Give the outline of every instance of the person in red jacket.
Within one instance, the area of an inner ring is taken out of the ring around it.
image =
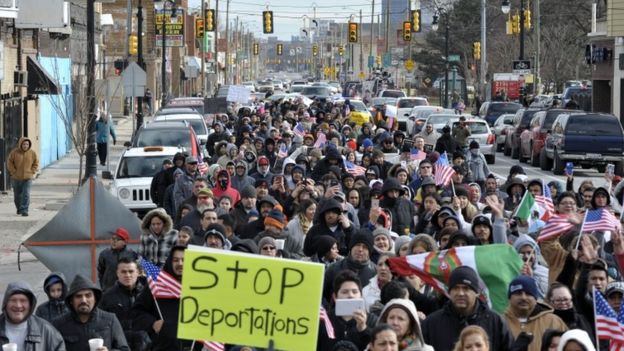
[[[230,197],[232,201],[232,205],[235,206],[240,199],[240,194],[237,189],[232,188],[230,176],[227,170],[222,170],[217,173],[217,181],[215,186],[213,189],[213,193],[216,198],[219,198],[225,195]]]

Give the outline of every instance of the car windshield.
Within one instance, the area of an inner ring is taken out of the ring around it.
[[[154,146],[168,146],[190,148],[191,144],[191,139],[188,128],[186,129],[169,130],[159,129],[145,129],[139,133],[137,140],[137,147]]]
[[[510,113],[516,112],[519,108],[523,107],[519,104],[513,103],[503,103],[499,104],[490,104],[489,108],[489,112],[492,113],[500,113],[498,112],[506,113]]]
[[[610,118],[606,116],[592,115],[583,115],[581,116],[574,116],[569,118],[567,127],[566,128],[566,133],[572,135],[585,135],[608,136],[622,136],[622,129],[616,118]]]
[[[569,99],[573,97],[575,95],[580,95],[584,96],[591,95],[592,91],[593,90],[582,87],[571,87],[566,89],[564,94],[563,99]]]
[[[452,118],[456,118],[459,116],[451,115],[433,115],[433,114],[429,116],[427,123],[436,124],[447,124]]]
[[[399,91],[387,90],[382,93],[382,97],[392,97],[396,98],[403,97],[406,95],[401,91]]]
[[[360,112],[367,111],[367,108],[364,103],[363,103],[359,101],[351,101],[350,104],[354,111]]]
[[[178,119],[172,118],[166,119],[166,118],[159,121],[184,121],[188,123],[193,129],[196,135],[204,135],[208,134],[208,132],[205,125],[201,119]],[[153,122],[158,122],[159,120],[158,119]]]
[[[531,121],[535,114],[536,112],[537,114],[538,110],[533,110],[535,111],[527,111],[523,112],[523,114],[521,120],[519,124],[519,127],[524,128],[528,128],[529,125]]]
[[[300,85],[293,85],[290,87],[290,91],[293,92],[301,92],[305,87],[306,86]]]
[[[329,89],[325,87],[316,86],[312,87],[305,87],[301,92],[302,94],[307,95],[314,95],[325,96],[329,95]]]
[[[547,112],[543,122],[542,129],[546,129],[546,130],[551,128],[555,120],[562,112]]]
[[[116,178],[129,178],[148,177],[152,177],[161,170],[163,161],[166,159],[171,159],[171,157],[164,155],[159,156],[133,157],[125,157],[121,160]]]
[[[471,121],[467,121],[466,123],[470,130],[472,134],[487,134],[488,132],[487,124],[478,122]],[[458,124],[458,122],[456,122],[452,124],[454,129]]]
[[[412,108],[416,106],[426,105],[426,101],[422,99],[400,99],[398,103],[398,108]]]

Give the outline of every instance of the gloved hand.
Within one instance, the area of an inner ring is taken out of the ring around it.
[[[513,351],[527,351],[529,346],[533,340],[534,336],[532,334],[524,332],[521,332],[517,337],[512,346],[510,350]]]

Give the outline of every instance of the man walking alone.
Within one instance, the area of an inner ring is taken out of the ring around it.
[[[19,139],[16,147],[11,151],[8,157],[7,166],[10,175],[12,179],[12,185],[14,193],[14,201],[18,215],[28,216],[29,205],[30,201],[30,192],[32,181],[38,170],[39,164],[37,154],[31,149],[32,143],[30,139],[23,137]]]

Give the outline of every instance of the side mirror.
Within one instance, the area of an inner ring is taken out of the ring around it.
[[[124,143],[124,147],[129,148],[133,145],[128,141],[127,141],[125,142]]]
[[[410,114],[406,113],[405,112],[404,117],[409,117],[409,115]]]
[[[102,171],[102,178],[108,180],[112,180],[113,178],[112,173],[109,171]]]

